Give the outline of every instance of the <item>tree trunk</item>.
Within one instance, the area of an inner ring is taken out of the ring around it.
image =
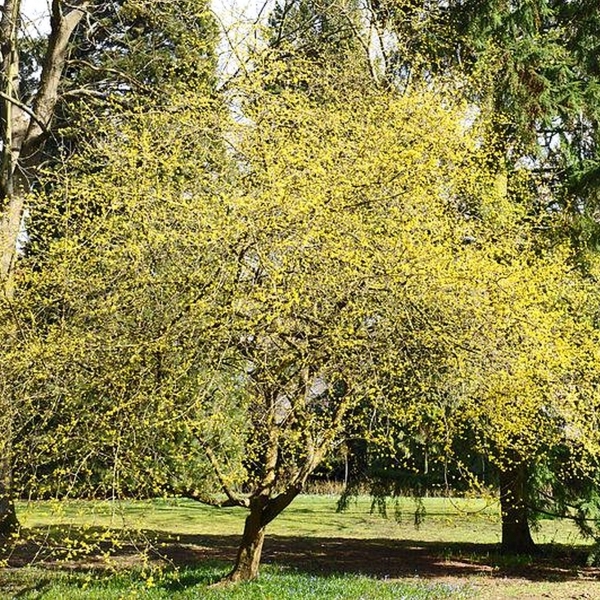
[[[6,539],[18,531],[19,525],[15,509],[12,492],[12,459],[13,415],[9,407],[4,406],[2,412],[0,426],[3,433],[3,438],[0,442],[0,539]]]
[[[238,551],[235,565],[230,574],[225,578],[224,582],[229,583],[244,581],[251,581],[257,577],[261,558],[266,526],[282,512],[293,500],[300,493],[301,485],[294,485],[272,498],[262,495],[250,499],[250,513],[246,519],[242,539]]]
[[[17,254],[17,247],[24,205],[24,193],[14,194],[14,195],[7,199],[5,210],[0,216],[0,283],[2,287],[2,293],[7,301],[11,301],[14,295],[14,285],[13,280],[14,264]]]
[[[0,444],[0,538],[6,539],[18,530],[19,526],[14,504],[12,487],[13,477],[12,463],[13,457],[13,419],[16,411],[14,399],[6,397],[0,399],[0,428],[3,438]],[[12,302],[14,297],[13,267],[17,254],[17,243],[20,227],[24,202],[24,193],[14,193],[6,199],[6,206],[4,214],[0,215],[0,304]],[[10,180],[12,189],[13,176]]]
[[[231,573],[227,576],[226,580],[233,583],[241,581],[249,581],[255,579],[258,575],[265,533],[265,527],[262,523],[262,508],[256,503],[251,509],[250,513],[246,518],[244,530],[241,542],[238,551],[235,565]]]
[[[20,22],[21,0],[4,0],[0,22],[0,135],[1,139],[0,162],[0,302],[11,302],[14,295],[13,273],[17,252],[17,243],[24,206],[25,195],[30,185],[24,166],[28,167],[30,177],[31,171],[39,162],[39,152],[42,148],[56,107],[59,85],[62,79],[69,48],[69,43],[77,26],[86,14],[90,0],[69,3],[56,1],[51,3],[51,30],[42,67],[39,86],[31,108],[22,104],[19,98],[19,80],[20,76],[18,31]],[[4,442],[0,443],[0,536],[10,535],[19,527],[12,495],[12,423],[0,429]],[[9,411],[0,409],[3,418],[9,419],[16,412],[9,406]]]
[[[535,545],[530,532],[526,500],[527,468],[525,463],[518,463],[500,470],[500,498],[502,521],[502,536],[501,549],[504,554],[532,554],[535,550]]]
[[[18,531],[19,525],[14,504],[12,495],[11,482],[12,468],[10,455],[6,457],[3,456],[0,462],[0,539],[6,539]]]

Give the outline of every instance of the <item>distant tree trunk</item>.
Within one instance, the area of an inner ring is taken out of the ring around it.
[[[0,463],[0,539],[5,539],[17,532],[19,525],[13,500],[12,493],[12,458],[9,451],[6,455],[6,444],[3,444],[3,454]]]
[[[13,423],[14,415],[12,398],[8,395],[0,398],[0,520],[0,539],[5,540],[9,538],[19,530],[19,522],[17,516],[13,499],[13,471],[12,467],[13,457]]]
[[[526,500],[527,470],[526,464],[521,462],[500,470],[500,498],[502,521],[502,537],[501,548],[503,553],[510,554],[529,554],[535,551],[535,545],[530,532]]]

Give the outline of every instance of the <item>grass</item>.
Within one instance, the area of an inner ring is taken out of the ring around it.
[[[336,513],[337,496],[301,496],[269,526],[260,580],[226,589],[214,589],[209,586],[223,576],[232,563],[246,513],[239,508],[215,509],[182,499],[135,501],[118,504],[107,502],[37,502],[20,504],[17,509],[24,528],[23,540],[7,561],[14,566],[0,572],[0,598],[88,598],[92,599],[145,598],[301,599],[308,598],[338,599],[539,598],[570,598],[576,590],[580,598],[600,598],[600,584],[595,580],[600,572],[583,569],[572,559],[576,552],[581,552],[585,542],[570,522],[545,519],[534,534],[537,543],[558,545],[544,557],[504,557],[499,554],[500,526],[498,505],[494,500],[426,498],[426,517],[418,529],[414,523],[415,503],[404,498],[399,507],[399,519],[382,517],[372,512],[369,498],[359,497],[347,513]]]
[[[266,566],[259,580],[226,588],[210,588],[211,584],[227,572],[222,564],[209,564],[199,568],[168,573],[164,576],[144,576],[130,572],[100,577],[85,573],[57,573],[49,574],[38,569],[23,570],[18,581],[13,576],[8,584],[0,579],[0,598],[16,597],[28,599],[64,600],[111,600],[117,598],[144,598],[150,600],[174,599],[181,600],[202,598],[208,600],[228,599],[243,600],[292,600],[310,599],[337,600],[397,600],[402,599],[421,600],[456,599],[472,597],[468,588],[451,584],[438,584],[423,582],[388,582],[357,575],[334,575],[325,577],[285,570],[271,566]]]
[[[394,508],[390,506],[388,519],[371,511],[371,501],[365,497],[358,498],[347,512],[341,513],[336,512],[337,496],[302,495],[268,527],[268,535],[322,537],[350,537],[354,539],[382,538],[451,543],[472,542],[495,544],[500,542],[499,504],[491,499],[463,499],[431,498],[425,499],[426,517],[419,527],[414,526],[415,503],[409,498],[401,499],[399,519],[394,518]],[[183,499],[169,499],[128,502],[121,504],[106,502],[36,502],[19,505],[19,515],[22,523],[27,529],[49,526],[109,527],[153,530],[175,534],[208,535],[241,535],[246,512],[239,508],[214,508]],[[575,545],[587,543],[570,521],[558,520],[541,520],[534,536],[537,543],[544,544],[553,543]]]

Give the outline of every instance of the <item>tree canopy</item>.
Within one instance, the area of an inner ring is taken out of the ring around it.
[[[231,581],[256,577],[266,527],[299,494],[316,468],[351,437],[367,441],[371,453],[401,468],[426,446],[430,459],[448,463],[464,474],[481,456],[498,471],[505,550],[530,550],[528,495],[542,488],[529,486],[533,472],[552,474],[556,506],[593,494],[600,446],[598,422],[598,261],[593,251],[578,269],[579,248],[564,232],[565,196],[539,172],[584,149],[595,160],[594,68],[581,49],[593,43],[587,18],[570,22],[559,4],[536,2],[517,10],[494,4],[432,3],[418,10],[412,3],[369,3],[373,25],[395,48],[395,58],[382,46],[386,77],[378,78],[357,3],[278,2],[265,33],[266,47],[218,92],[215,84],[214,29],[204,1],[174,3],[126,2],[54,7],[55,27],[74,14],[55,91],[79,98],[79,104],[52,105],[45,127],[57,116],[93,115],[94,131],[76,128],[67,153],[66,136],[45,147],[53,157],[45,166],[35,163],[35,186],[6,194],[7,211],[20,223],[27,205],[26,251],[19,255],[14,235],[0,316],[0,385],[7,436],[0,492],[10,501],[10,488],[33,497],[121,497],[175,494],[222,506],[242,506],[249,511]],[[76,28],[87,8],[95,19],[92,28]],[[4,119],[6,158],[22,160],[6,150],[13,124]],[[41,117],[34,104],[27,114],[36,128]],[[572,92],[582,97],[578,124]],[[544,127],[553,128],[545,142],[538,138]],[[11,94],[4,109],[20,105]]]

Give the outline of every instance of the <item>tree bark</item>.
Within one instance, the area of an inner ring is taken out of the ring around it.
[[[20,12],[20,0],[5,0],[0,26],[0,43],[1,65],[0,82],[3,100],[0,106],[0,127],[2,135],[2,143],[0,175],[0,302],[11,301],[13,293],[12,272],[22,210],[22,195],[15,194],[14,183],[18,150],[23,134],[21,112],[13,102],[17,97],[19,79],[18,44],[17,32]],[[2,440],[0,444],[0,538],[7,538],[17,531],[19,525],[12,496],[12,410],[8,398],[0,398],[0,406],[2,421]]]
[[[256,505],[251,505],[250,512],[246,519],[241,542],[238,551],[234,568],[227,577],[226,580],[232,583],[243,581],[249,581],[255,579],[258,575],[265,533],[265,527],[262,523],[262,509]]]
[[[528,519],[528,511],[526,502],[527,478],[527,468],[525,463],[517,463],[500,470],[500,498],[502,521],[502,534],[501,549],[504,554],[532,554],[535,550],[535,544],[531,535]]]
[[[20,102],[18,95],[19,80],[18,39],[17,33],[20,8],[20,0],[8,0],[5,4],[0,29],[0,51],[2,55],[2,72],[0,76],[2,83],[2,100],[0,104],[2,121],[2,164],[0,172],[0,280],[4,288],[4,294],[9,300],[12,295],[11,279],[17,251],[17,241],[24,208],[24,197],[30,187],[31,182],[22,167],[35,171],[48,129],[52,120],[58,99],[58,90],[63,75],[69,48],[69,43],[77,26],[83,17],[92,0],[81,0],[78,5],[71,5],[66,13],[62,10],[70,6],[57,0],[52,1],[51,29],[46,54],[43,61],[39,87],[31,108],[24,107]]]
[[[0,437],[0,540],[6,540],[18,531],[19,527],[19,522],[16,514],[15,505],[13,499],[13,430],[14,416],[12,399],[9,394],[8,396],[0,397],[0,430],[2,433]]]
[[[17,252],[17,245],[21,222],[25,206],[25,196],[31,184],[22,167],[35,168],[58,100],[58,89],[62,78],[72,36],[90,4],[91,0],[69,3],[53,0],[51,7],[51,29],[40,78],[40,84],[31,108],[23,105],[19,98],[19,71],[18,32],[21,4],[21,0],[5,0],[0,25],[0,58],[1,62],[0,83],[0,128],[2,140],[0,175],[0,302],[11,302],[14,295],[13,275]],[[19,527],[12,495],[12,423],[1,432],[5,440],[0,446],[0,536],[10,535]],[[14,412],[9,405],[2,413],[8,421]]]
[[[301,490],[301,485],[295,485],[288,488],[274,498],[269,498],[264,495],[260,495],[250,500],[250,513],[246,519],[242,539],[239,546],[235,564],[233,569],[225,579],[225,582],[234,583],[242,581],[251,581],[257,577],[261,558],[266,526],[274,519],[291,503]]]
[[[7,201],[7,205],[4,213],[0,215],[0,281],[2,285],[2,293],[7,301],[12,300],[14,294],[13,283],[13,267],[17,252],[16,249],[21,223],[24,205],[24,194],[13,194]]]

